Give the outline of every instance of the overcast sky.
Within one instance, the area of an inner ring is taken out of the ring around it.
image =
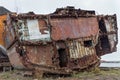
[[[0,6],[3,6],[11,11],[21,13],[25,13],[30,11],[34,11],[35,13],[44,14],[42,13],[46,14],[54,12],[56,8],[59,8],[69,6],[75,6],[75,8],[78,8],[90,10],[95,10],[97,14],[117,14],[118,27],[119,29],[120,23],[120,0],[0,0]],[[114,53],[107,55],[103,56],[102,59],[107,60],[120,60],[120,44],[118,44],[118,51]],[[119,33],[120,35],[120,32]],[[120,43],[120,40],[119,41]]]

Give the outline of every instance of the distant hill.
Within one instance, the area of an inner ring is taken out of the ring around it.
[[[9,13],[11,12],[7,9],[1,6],[0,7],[0,15],[3,15]]]

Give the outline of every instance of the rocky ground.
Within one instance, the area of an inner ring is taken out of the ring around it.
[[[31,76],[24,77],[20,71],[15,70],[7,72],[1,72],[0,75],[0,80],[120,80],[120,69],[97,69],[92,71],[86,72],[87,71],[83,72],[80,72],[76,74],[72,74],[71,76],[67,77],[58,77],[60,76],[54,77],[55,76],[49,77],[45,77],[38,79],[34,78]]]

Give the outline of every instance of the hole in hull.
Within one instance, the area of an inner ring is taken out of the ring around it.
[[[60,67],[66,67],[67,65],[67,60],[68,62],[67,55],[65,49],[60,49],[58,50],[59,58],[59,63]]]

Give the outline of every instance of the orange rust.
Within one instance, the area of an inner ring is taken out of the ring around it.
[[[75,9],[72,7],[66,7],[68,8],[58,9],[54,13],[46,15],[40,15],[28,13],[24,14],[12,15],[14,14],[8,14],[8,18],[6,21],[5,33],[6,33],[4,36],[6,44],[5,43],[8,54],[9,59],[11,63],[14,68],[23,69],[32,69],[34,73],[35,69],[36,71],[40,70],[44,73],[70,74],[71,72],[78,71],[82,69],[89,69],[90,67],[99,66],[100,58],[101,55],[109,53],[115,52],[117,43],[118,41],[117,30],[116,15],[103,16],[95,15],[94,11],[89,11],[77,9]]]
[[[4,41],[3,37],[4,25],[3,21],[6,20],[7,15],[1,15],[0,18],[0,45],[4,46]]]

